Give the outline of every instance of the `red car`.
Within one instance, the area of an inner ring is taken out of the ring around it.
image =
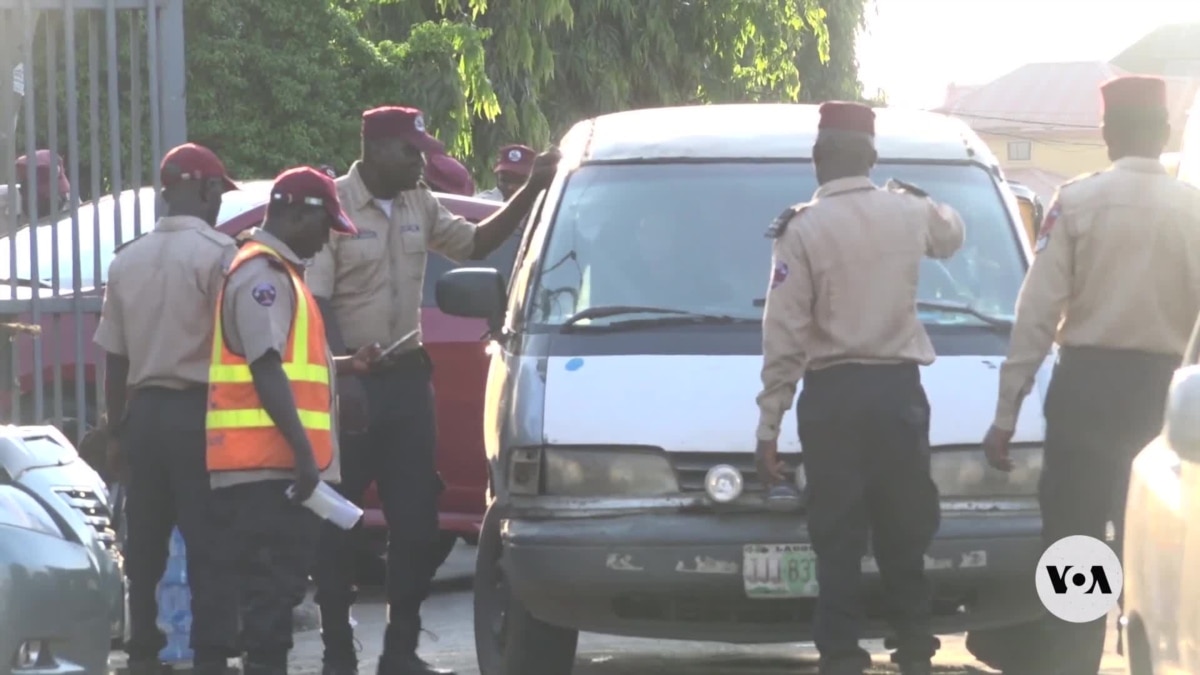
[[[439,439],[438,468],[446,487],[440,502],[440,519],[446,555],[458,537],[474,543],[485,511],[487,477],[482,442],[482,407],[487,366],[482,339],[485,322],[446,316],[436,308],[434,289],[437,279],[455,264],[434,254],[428,260],[422,317],[425,344],[433,359]],[[61,372],[64,417],[76,418],[76,363],[81,361],[89,423],[95,423],[96,362],[103,357],[92,342],[96,319],[94,310],[81,315],[83,359],[76,358],[76,339],[70,295],[73,289],[72,230],[69,214],[56,226],[36,226],[40,284],[30,283],[30,229],[17,233],[18,265],[14,276],[8,269],[9,237],[0,237],[0,279],[15,277],[19,285],[14,293],[8,283],[0,283],[0,294],[27,299],[37,284],[40,297],[46,298],[42,313],[43,420],[54,417],[54,377]],[[79,207],[80,284],[83,295],[98,299],[115,246],[113,211],[120,210],[122,242],[153,227],[155,195],[152,187],[122,192],[116,209],[110,195]],[[271,181],[247,181],[240,191],[226,193],[217,228],[233,236],[262,222]],[[21,417],[30,421],[36,371],[32,338],[17,337],[15,341],[0,340],[0,376],[17,385],[22,401]],[[371,555],[378,560],[386,541],[385,523],[373,485],[367,489],[365,523]],[[476,223],[496,211],[499,203],[438,192],[437,197],[451,211]],[[519,242],[516,235],[485,260],[471,263],[495,267],[506,274],[511,270]],[[0,392],[0,406],[11,419],[12,392]],[[8,376],[9,351],[15,344],[17,353],[15,377]],[[32,323],[30,315],[3,318]]]
[[[446,316],[436,307],[435,288],[437,278],[457,264],[435,254],[428,258],[421,316],[424,343],[434,363],[433,377],[438,423],[438,470],[446,486],[439,504],[439,522],[443,534],[440,560],[444,560],[459,538],[475,544],[486,508],[487,473],[483,447],[482,412],[487,370],[487,357],[482,336],[486,329],[485,321]],[[367,555],[378,561],[386,548],[386,525],[374,484],[370,484],[365,495],[364,527],[367,533]],[[257,205],[223,222],[217,228],[232,235],[261,223],[270,182],[262,181],[242,184],[244,196],[259,197]],[[444,193],[436,193],[439,201],[454,213],[476,223],[492,214],[501,205],[497,202]],[[520,241],[518,233],[483,261],[472,261],[469,266],[490,266],[507,275],[512,268]]]

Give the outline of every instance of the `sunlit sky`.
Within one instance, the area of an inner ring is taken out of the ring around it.
[[[1153,29],[1168,23],[1200,21],[1200,0],[874,0],[874,9],[869,9],[867,31],[859,37],[857,49],[861,77],[869,93],[880,87],[887,93],[890,105],[927,108],[942,104],[947,84],[984,84],[1029,62],[1108,60]]]

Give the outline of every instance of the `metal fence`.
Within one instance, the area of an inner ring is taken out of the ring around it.
[[[103,295],[103,282],[115,247],[151,228],[158,209],[158,161],[166,149],[186,141],[185,78],[183,0],[0,0],[0,324],[0,418],[12,423],[52,423],[78,440],[104,407],[103,353],[92,341]],[[60,190],[59,170],[70,186]],[[18,158],[24,156],[27,170],[17,169]],[[45,161],[49,165],[38,169],[39,150]]]

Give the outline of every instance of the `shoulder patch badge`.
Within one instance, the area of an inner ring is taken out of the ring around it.
[[[790,271],[788,265],[782,261],[777,261],[774,267],[770,287],[772,290],[784,283],[788,277]]]
[[[772,222],[764,234],[768,238],[775,239],[781,236],[787,229],[792,219],[804,210],[804,206],[791,206],[786,209],[777,217]]]
[[[252,289],[251,294],[255,301],[262,306],[269,307],[273,305],[277,296],[277,292],[275,286],[269,282],[264,282],[257,285]]]

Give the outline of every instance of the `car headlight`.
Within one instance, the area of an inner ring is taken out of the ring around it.
[[[669,461],[661,454],[649,451],[620,448],[605,449],[601,448],[579,449],[547,448],[544,453],[545,465],[545,494],[564,496],[654,496],[679,492],[678,483]]]
[[[982,448],[971,448],[947,450],[933,449],[931,460],[931,470],[932,476],[942,498],[1033,497],[1037,495],[1038,483],[1042,467],[1042,447],[1010,447],[1010,458],[1013,464],[1012,471],[1007,473],[995,469],[988,465]]]
[[[0,526],[9,526],[39,532],[59,538],[65,538],[61,529],[51,514],[32,496],[16,486],[8,485],[0,485]]]

